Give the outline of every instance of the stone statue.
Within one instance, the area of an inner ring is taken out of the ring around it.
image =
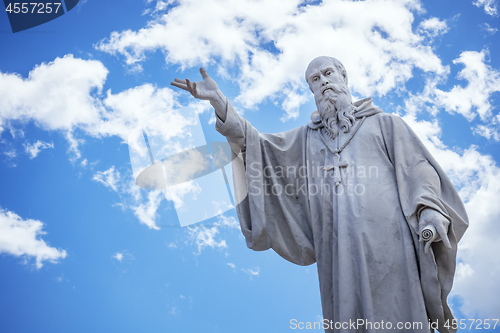
[[[249,248],[259,251],[271,248],[284,258],[298,265],[317,264],[323,313],[323,326],[326,332],[430,332],[437,328],[440,332],[452,332],[452,314],[446,300],[452,286],[456,263],[457,244],[468,226],[468,219],[462,202],[450,181],[419,139],[400,117],[382,112],[369,98],[352,103],[345,67],[334,57],[317,57],[307,67],[305,78],[314,96],[317,108],[307,125],[279,134],[261,134],[246,120],[237,114],[230,103],[204,69],[200,69],[203,80],[198,82],[177,79],[171,84],[191,93],[196,98],[210,101],[216,112],[216,128],[228,141],[234,154],[243,157],[243,168],[234,168],[233,179],[236,187],[244,187],[249,194],[236,206],[241,228]]]

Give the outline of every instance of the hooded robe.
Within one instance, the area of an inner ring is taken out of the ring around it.
[[[469,224],[464,206],[455,189],[438,164],[407,124],[398,116],[384,113],[373,105],[370,98],[354,103],[356,122],[348,133],[341,132],[334,140],[328,135],[316,112],[308,125],[278,134],[262,134],[236,113],[228,101],[226,120],[217,119],[216,129],[227,138],[234,154],[241,158],[233,161],[233,179],[236,191],[237,212],[242,230],[249,248],[259,251],[272,249],[285,259],[299,265],[317,264],[325,332],[382,332],[389,331],[430,332],[429,321],[441,332],[454,331],[448,327],[453,317],[447,303],[447,297],[451,289],[455,270],[457,244]],[[419,241],[419,216],[424,209],[431,209],[437,219],[445,219],[449,222],[448,235],[452,248],[448,249],[441,241],[433,242],[428,253],[424,253],[425,244]],[[348,165],[340,170],[340,184],[336,186],[337,177],[323,169],[339,160],[336,150],[347,142],[339,157]],[[352,325],[353,320],[361,325]]]

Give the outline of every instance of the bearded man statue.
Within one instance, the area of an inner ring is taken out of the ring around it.
[[[240,156],[241,164],[233,164],[235,189],[244,189],[242,197],[238,199],[237,213],[248,248],[259,251],[272,249],[285,259],[299,265],[317,264],[323,313],[323,326],[326,332],[431,332],[435,327],[441,332],[454,331],[451,324],[453,317],[447,302],[455,271],[457,244],[468,226],[468,219],[462,202],[453,186],[438,164],[414,133],[399,116],[382,112],[369,98],[352,103],[345,67],[334,57],[317,57],[307,67],[305,78],[314,96],[317,108],[307,125],[279,134],[261,134],[247,120],[237,114],[230,103],[204,69],[199,69],[204,80],[197,82],[177,79],[171,84],[189,92],[196,98],[209,100],[216,112],[216,129],[226,137],[235,156]]]

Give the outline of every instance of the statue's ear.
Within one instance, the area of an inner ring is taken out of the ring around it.
[[[346,84],[347,86],[348,82],[347,72],[348,71],[344,70],[342,72],[342,77],[343,77]]]

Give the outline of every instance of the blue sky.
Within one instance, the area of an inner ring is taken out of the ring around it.
[[[271,251],[255,252],[247,249],[233,209],[206,222],[180,228],[177,210],[198,208],[185,206],[194,190],[188,186],[166,194],[160,190],[143,190],[136,186],[128,146],[129,135],[160,115],[168,149],[173,152],[189,138],[189,116],[177,111],[188,104],[197,110],[206,141],[222,141],[222,137],[214,130],[214,116],[208,103],[199,103],[169,84],[175,77],[199,79],[198,68],[203,65],[238,111],[262,132],[280,132],[305,124],[316,107],[302,76],[310,60],[319,55],[334,55],[347,67],[352,94],[358,98],[369,96],[386,112],[400,114],[416,132],[447,173],[467,206],[471,226],[460,244],[457,272],[449,303],[458,319],[494,319],[500,317],[500,260],[498,256],[500,177],[500,117],[499,113],[500,83],[499,11],[497,0],[393,0],[345,1],[161,0],[84,1],[56,20],[13,35],[5,12],[0,13],[0,332],[234,332],[290,332],[290,320],[318,321],[321,313],[316,266],[300,267],[287,262]]]

